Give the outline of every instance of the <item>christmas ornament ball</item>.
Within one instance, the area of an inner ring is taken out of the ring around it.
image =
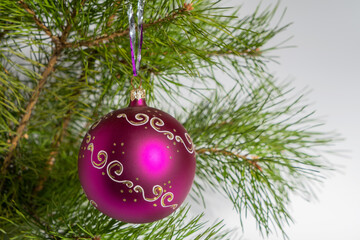
[[[156,221],[169,215],[177,209],[185,199],[191,188],[195,174],[196,164],[194,146],[190,137],[186,130],[175,118],[164,112],[146,105],[144,95],[144,90],[138,89],[132,91],[130,105],[126,108],[111,112],[92,125],[82,141],[78,158],[78,170],[80,182],[87,197],[94,206],[103,213],[117,220],[130,223],[144,223]]]

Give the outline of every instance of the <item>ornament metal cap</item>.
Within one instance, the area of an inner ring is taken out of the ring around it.
[[[130,99],[131,100],[129,106],[130,107],[138,107],[147,106],[145,100],[146,93],[145,90],[140,87],[138,88],[134,88],[136,89],[131,90]]]

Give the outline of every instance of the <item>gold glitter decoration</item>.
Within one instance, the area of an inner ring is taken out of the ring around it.
[[[139,122],[132,121],[128,119],[126,114],[124,113],[117,115],[117,118],[121,118],[124,117],[127,121],[129,123],[134,126],[140,126],[146,124],[149,120],[149,116],[145,114],[141,113],[139,113],[135,115],[135,119],[139,121]]]
[[[174,196],[173,193],[169,192],[167,193],[165,193],[161,198],[161,206],[164,207],[171,207],[172,209],[176,209],[178,205],[179,204],[166,205],[165,202],[166,199],[168,203],[169,201],[169,203],[173,201]]]
[[[92,129],[96,128],[101,121],[102,119],[101,118],[95,122],[91,127],[90,129]]]
[[[86,143],[89,143],[91,140],[91,136],[88,132],[86,138]]]
[[[116,182],[125,184],[128,188],[132,188],[134,184],[133,183],[132,181],[128,180],[117,180],[116,177],[121,175],[123,171],[123,165],[117,160],[113,160],[115,161],[110,162],[107,167],[107,173],[110,178],[114,181]],[[111,170],[114,168],[118,168],[118,169],[114,171],[114,172],[116,176],[112,175]]]
[[[160,198],[163,193],[163,188],[161,186],[157,185],[156,184],[153,188],[153,194],[156,196],[152,198],[148,198],[145,196],[144,189],[139,185],[138,185],[133,188],[136,193],[142,193],[143,197],[144,200],[149,202],[153,202]]]
[[[162,130],[159,128],[165,125],[165,124],[163,120],[155,116],[154,115],[151,119],[150,118],[147,114],[142,113],[138,113],[135,115],[135,119],[139,121],[139,122],[132,121],[128,119],[126,113],[122,113],[118,115],[117,114],[117,118],[124,118],[128,121],[127,122],[134,126],[138,126],[145,125],[150,120],[150,126],[156,131],[160,133],[163,133],[169,140],[173,140],[175,138],[176,142],[172,142],[175,146],[177,141],[183,143],[184,146],[189,153],[192,154],[194,153],[194,148],[193,143],[188,133],[185,133],[185,137],[187,141],[190,145],[190,147],[186,146],[186,145],[183,139],[179,136],[175,136],[172,132],[166,130]],[[176,129],[173,129],[174,132],[176,132]],[[146,110],[150,113],[152,111]],[[123,146],[123,143],[121,143],[121,146]],[[144,128],[147,129],[147,127]]]
[[[92,143],[90,143],[87,148],[87,149],[91,151],[91,162],[94,167],[98,169],[99,169],[103,168],[106,164],[108,157],[108,153],[107,155],[106,151],[102,150],[98,152],[97,157],[98,162],[97,162],[93,160],[94,144]]]
[[[145,90],[140,87],[132,90],[131,89],[130,97],[131,101],[134,101],[135,99],[139,100],[141,99],[145,99],[146,94]]]
[[[191,146],[192,147],[188,148],[183,140],[180,136],[176,136],[175,138],[177,142],[182,142],[187,151],[192,154],[194,151],[193,143],[188,133],[185,133],[185,138],[186,138],[188,142]]]
[[[164,133],[164,135],[166,135],[169,140],[173,140],[174,138],[174,137],[173,133],[169,132],[170,131],[160,130],[159,126],[160,127],[164,126],[164,123],[162,119],[161,121],[161,119],[157,117],[153,117],[150,121],[150,124],[152,128],[156,131],[160,133]]]

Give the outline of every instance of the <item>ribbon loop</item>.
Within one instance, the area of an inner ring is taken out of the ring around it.
[[[136,77],[139,71],[141,59],[141,52],[143,41],[143,14],[144,10],[145,0],[139,0],[138,2],[137,17],[137,23],[138,41],[138,45],[137,54],[135,54],[136,50],[135,48],[136,46],[136,27],[132,4],[129,2],[128,12],[127,10],[129,21],[129,30],[130,42],[131,54],[133,70],[133,75]]]

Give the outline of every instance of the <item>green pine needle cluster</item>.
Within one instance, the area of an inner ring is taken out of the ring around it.
[[[203,215],[193,216],[189,211],[190,205],[182,207],[169,217],[154,223],[138,225],[122,223],[105,216],[91,206],[82,192],[77,175],[77,154],[82,137],[92,122],[108,112],[125,106],[128,102],[132,73],[126,0],[1,0],[0,5],[0,188],[0,236],[4,239],[232,239],[232,234],[221,221],[206,225]],[[150,105],[167,110],[181,119],[196,145],[197,159],[197,170],[191,198],[206,203],[206,188],[216,190],[230,199],[243,223],[248,212],[257,220],[259,231],[266,236],[279,230],[286,238],[285,228],[292,220],[288,208],[292,195],[297,194],[306,197],[313,194],[312,184],[322,180],[331,165],[324,160],[317,149],[332,143],[333,136],[316,131],[317,122],[313,121],[301,94],[295,94],[289,85],[279,83],[269,72],[267,65],[273,59],[273,51],[286,46],[276,38],[289,26],[276,21],[278,6],[256,9],[253,14],[243,15],[241,9],[222,8],[222,1],[194,0],[190,3],[183,0],[146,1],[142,60],[139,78],[133,79],[136,86],[141,80]],[[224,86],[223,75],[233,79],[231,91]],[[281,43],[274,46],[268,44],[276,41]]]

